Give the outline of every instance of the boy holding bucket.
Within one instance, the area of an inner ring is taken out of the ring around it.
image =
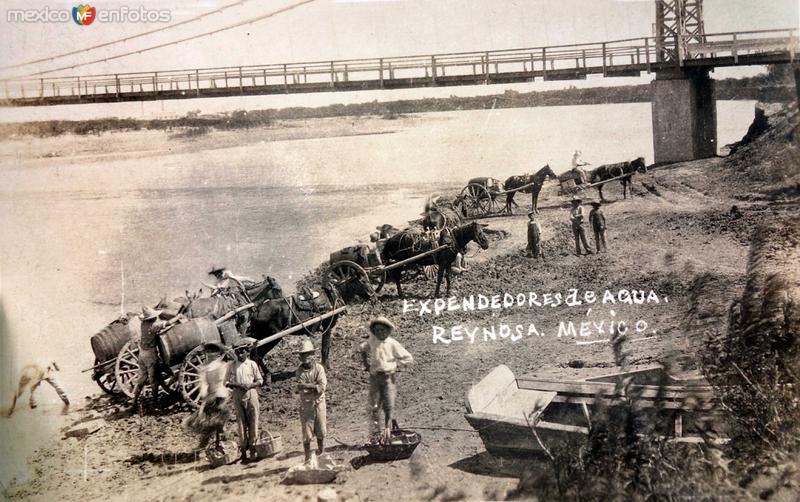
[[[321,456],[324,452],[324,440],[326,433],[326,405],[325,392],[327,384],[327,380],[324,367],[314,361],[314,347],[311,339],[305,339],[300,349],[297,353],[301,361],[296,373],[298,381],[297,389],[300,397],[300,416],[305,458],[306,462],[311,461],[311,439],[316,436],[317,446],[317,455]]]
[[[396,395],[396,379],[395,375],[398,364],[410,364],[413,360],[411,354],[396,340],[389,335],[396,330],[394,324],[385,317],[381,316],[371,321],[369,327],[371,334],[367,341],[361,343],[360,349],[365,370],[369,372],[369,396],[373,427],[377,427],[380,409],[384,410],[384,426],[382,434],[383,441],[388,441],[391,437],[391,426]]]

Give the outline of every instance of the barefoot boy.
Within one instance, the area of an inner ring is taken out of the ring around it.
[[[311,458],[311,439],[316,436],[317,446],[317,455],[321,456],[324,452],[324,441],[326,433],[326,403],[325,394],[327,383],[326,375],[324,367],[314,361],[314,354],[315,350],[312,341],[306,338],[297,354],[300,358],[301,363],[296,373],[298,381],[297,389],[300,396],[300,416],[305,457],[307,463]]]
[[[390,334],[397,329],[386,317],[379,317],[370,322],[369,328],[371,333],[369,339],[360,345],[360,349],[365,370],[370,372],[369,382],[370,382],[369,396],[373,427],[377,427],[381,407],[384,412],[384,425],[382,436],[384,440],[390,439],[391,433],[390,424],[392,423],[394,406],[396,395],[396,371],[399,364],[410,364],[413,360],[412,356]]]

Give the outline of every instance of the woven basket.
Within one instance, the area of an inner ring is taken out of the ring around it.
[[[273,435],[268,431],[262,431],[260,439],[256,442],[255,447],[258,458],[266,458],[278,454],[282,449],[282,440],[280,435]]]

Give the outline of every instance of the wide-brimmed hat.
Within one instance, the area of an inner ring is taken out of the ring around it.
[[[210,275],[215,275],[226,270],[227,267],[222,267],[212,266],[211,270],[207,273]]]
[[[582,201],[582,199],[581,198],[577,196],[573,196],[571,200],[571,203],[581,203]]]
[[[236,341],[233,345],[233,349],[237,351],[241,349],[250,349],[256,341],[256,340],[250,337],[242,337]]]
[[[531,211],[527,213],[528,218],[529,217],[533,215],[536,215],[536,212],[535,211]]]
[[[306,338],[302,343],[301,348],[295,352],[298,354],[312,353],[316,351],[315,350],[313,343],[311,340]]]
[[[145,306],[142,311],[144,320],[148,320],[157,318],[160,315],[161,311],[155,309],[147,306]]]
[[[387,318],[383,316],[379,316],[371,321],[369,324],[369,328],[370,332],[374,332],[374,326],[379,325],[383,325],[387,327],[392,331],[396,330],[396,326]]]
[[[602,205],[601,202],[597,201],[590,201],[592,202],[588,203],[594,207],[600,207]]]

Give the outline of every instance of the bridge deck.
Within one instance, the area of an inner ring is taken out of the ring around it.
[[[0,106],[14,106],[92,103],[248,95],[300,93],[527,82],[538,80],[584,79],[589,74],[608,76],[638,76],[642,73],[675,68],[756,65],[795,62],[800,48],[796,29],[707,34],[704,43],[686,43],[679,61],[664,61],[669,52],[675,53],[675,47],[659,47],[654,38],[643,38],[594,43],[507,50],[364,59],[131,73],[108,75],[95,75],[9,79],[0,82]]]

